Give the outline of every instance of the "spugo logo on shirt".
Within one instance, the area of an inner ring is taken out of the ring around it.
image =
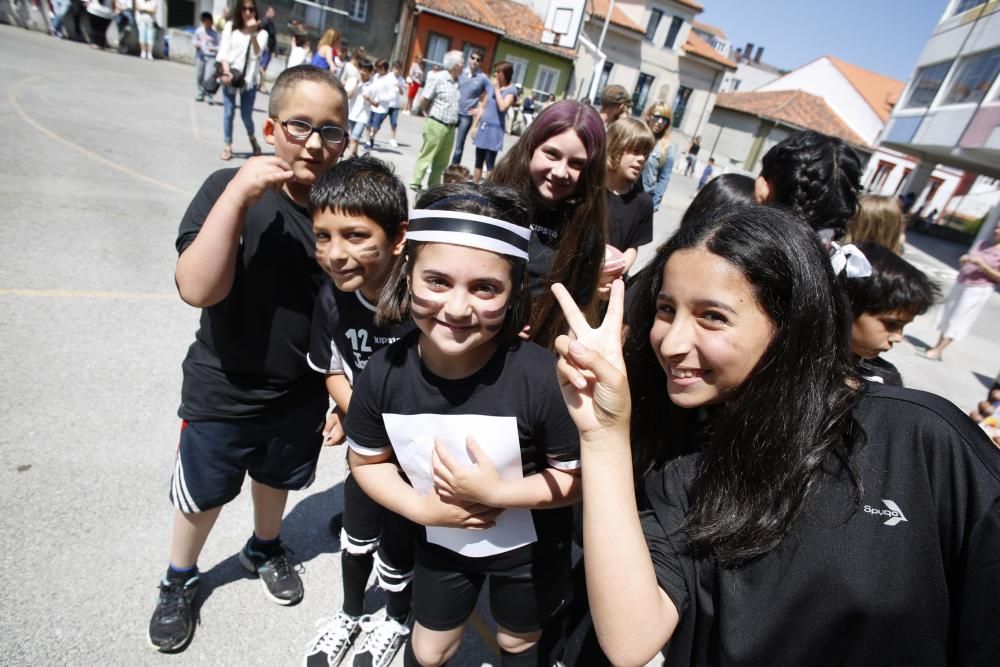
[[[874,515],[880,517],[887,517],[883,525],[894,526],[902,522],[908,521],[899,507],[894,501],[886,499],[881,500],[887,509],[876,508],[866,504],[863,507],[863,511],[868,514]]]

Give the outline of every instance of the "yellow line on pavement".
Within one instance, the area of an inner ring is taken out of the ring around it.
[[[22,80],[14,84],[8,92],[8,100],[21,119],[41,133],[52,139],[78,151],[87,157],[110,168],[145,182],[159,187],[169,191],[188,196],[190,193],[174,185],[146,175],[128,167],[117,163],[71,141],[40,124],[28,115],[17,100],[17,92],[19,88],[45,78],[40,75],[36,75]]]
[[[170,293],[115,291],[87,290],[48,289],[12,288],[0,288],[0,296],[15,296],[45,298],[80,298],[118,300],[162,300],[178,298],[176,294]]]

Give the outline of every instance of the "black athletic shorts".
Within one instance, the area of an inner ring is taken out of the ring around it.
[[[314,480],[317,461],[322,445],[322,431],[329,399],[320,393],[315,399],[305,399],[285,409],[265,416],[234,420],[183,421],[171,485],[170,500],[177,509],[185,513],[198,513],[226,504],[239,494],[247,473],[256,481],[272,488],[294,490],[306,488]]]
[[[415,545],[418,526],[407,519],[386,509],[368,496],[357,483],[353,475],[349,474],[344,483],[344,503],[341,545],[348,554],[359,555],[375,553],[375,568],[380,587],[389,591],[400,591],[413,579]]]
[[[480,590],[488,577],[491,614],[498,625],[514,633],[525,634],[540,630],[569,598],[571,587],[571,551],[567,549],[538,559],[534,562],[499,573],[486,574],[472,570],[462,571],[436,569],[432,559],[422,558],[418,550],[413,593],[413,606],[415,618],[423,627],[437,631],[446,631],[463,625],[474,610]]]

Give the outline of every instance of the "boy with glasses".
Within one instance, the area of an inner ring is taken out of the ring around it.
[[[278,604],[293,605],[303,597],[302,581],[289,562],[279,536],[288,490],[305,488],[313,481],[328,399],[322,380],[306,363],[310,334],[310,317],[324,274],[313,259],[314,240],[307,210],[310,186],[342,155],[346,133],[346,94],[331,72],[301,65],[282,72],[275,83],[263,129],[264,140],[275,148],[275,156],[252,157],[241,169],[221,170],[210,176],[195,196],[181,222],[176,246],[179,252],[175,280],[182,300],[202,310],[200,327],[183,363],[182,401],[178,413],[183,420],[169,497],[175,507],[168,569],[160,584],[158,602],[149,625],[149,643],[162,653],[185,649],[193,632],[192,605],[199,585],[197,559],[222,507],[238,495],[246,475],[251,475],[255,530],[238,556],[242,566],[260,577],[266,596]]]

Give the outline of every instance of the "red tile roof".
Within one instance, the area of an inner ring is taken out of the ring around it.
[[[683,48],[685,53],[698,56],[707,59],[731,69],[736,69],[738,63],[725,57],[700,36],[694,32],[690,30],[688,38]]]
[[[673,0],[679,4],[686,6],[699,12],[703,11],[704,7],[700,4],[692,0]]]
[[[451,16],[467,20],[498,32],[504,32],[504,26],[496,17],[485,0],[417,0],[417,6],[425,8]]]
[[[692,21],[692,25],[694,29],[714,35],[721,38],[726,39],[726,35],[722,29],[708,24],[697,21]]]
[[[616,6],[610,16],[610,23],[615,25],[640,34],[645,34],[645,29],[637,24]],[[606,19],[608,12],[609,0],[588,0],[587,7],[587,11],[594,17],[600,19]]]
[[[544,21],[528,7],[513,0],[486,0],[493,14],[506,31],[505,39],[521,43],[534,48],[539,49],[570,59],[575,58],[575,51],[567,48],[542,44],[541,38],[544,27]]]
[[[834,56],[828,55],[829,60],[857,90],[884,123],[888,120],[894,105],[898,100],[905,86],[904,82],[876,73],[846,62]]]
[[[869,145],[846,124],[822,98],[802,91],[769,91],[771,92],[719,93],[714,106],[738,111],[760,117],[778,121],[803,129],[810,129],[839,138],[851,144],[862,146]]]
[[[416,0],[417,6],[437,13],[470,21],[497,32],[509,40],[571,59],[575,57],[575,51],[566,48],[542,44],[541,39],[544,23],[530,8],[513,0]]]

